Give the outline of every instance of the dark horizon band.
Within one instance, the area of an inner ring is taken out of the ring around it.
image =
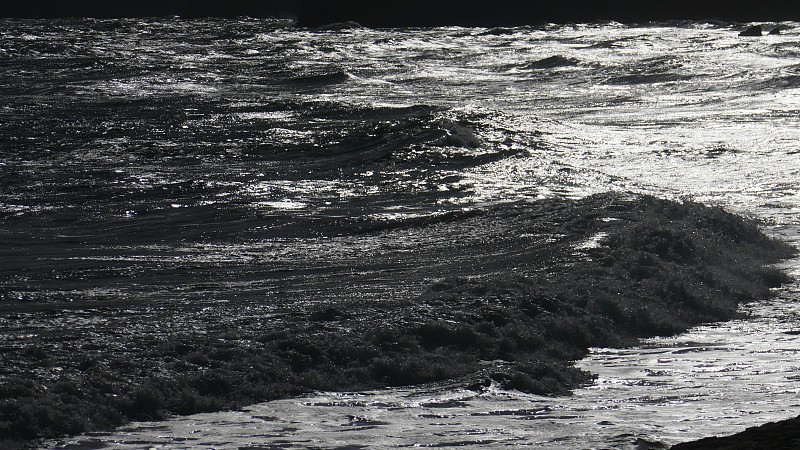
[[[235,0],[219,1],[201,0],[109,2],[105,0],[89,0],[74,2],[47,0],[32,0],[6,4],[0,7],[0,17],[58,18],[69,17],[117,18],[132,17],[178,16],[187,18],[248,16],[253,17],[273,17],[298,19],[298,25],[312,27],[336,22],[355,21],[369,27],[402,27],[459,25],[466,26],[509,26],[613,20],[624,22],[636,22],[678,20],[706,20],[739,22],[800,20],[800,2],[790,2],[742,0],[700,2],[684,0],[662,1],[636,1],[628,0],[606,1],[525,1],[497,0],[481,2],[446,0],[367,1],[363,0]]]

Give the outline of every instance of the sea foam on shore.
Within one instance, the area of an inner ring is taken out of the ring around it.
[[[629,345],[639,337],[676,333],[698,323],[733,318],[740,303],[769,296],[769,288],[786,281],[786,276],[769,265],[794,253],[789,246],[764,236],[755,223],[714,207],[661,200],[653,197],[604,194],[577,200],[556,199],[491,207],[484,210],[365,232],[391,242],[419,229],[449,236],[430,248],[445,264],[452,261],[451,277],[441,277],[413,296],[365,303],[359,295],[330,299],[265,298],[265,305],[237,304],[235,300],[215,304],[138,304],[74,310],[55,305],[41,312],[15,312],[13,305],[4,304],[3,323],[14,323],[14,336],[6,339],[6,369],[0,391],[0,433],[5,442],[25,442],[117,426],[132,420],[160,419],[169,415],[221,410],[317,390],[359,390],[458,379],[467,387],[479,390],[493,382],[506,388],[541,394],[563,393],[592,379],[592,375],[574,368],[570,363],[585,356],[589,347]],[[391,268],[374,266],[363,281],[383,279]],[[387,250],[385,262],[413,257]],[[419,276],[397,266],[396,276]],[[477,260],[458,260],[462,252]],[[482,231],[492,229],[490,242]]]

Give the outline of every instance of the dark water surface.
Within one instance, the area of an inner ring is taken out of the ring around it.
[[[494,30],[467,28],[319,31],[292,28],[278,20],[2,20],[0,30],[0,343],[7,352],[27,351],[30,366],[2,368],[5,375],[25,370],[44,383],[92,368],[89,361],[56,366],[34,363],[38,350],[25,346],[39,338],[47,342],[44,352],[110,350],[122,355],[158,344],[157,334],[214,333],[249,326],[276,329],[293,316],[355,299],[363,303],[403,301],[446,277],[488,278],[509,272],[523,276],[567,256],[542,250],[571,238],[577,250],[598,245],[604,236],[526,233],[519,210],[534,202],[576,199],[599,193],[648,194],[675,200],[693,199],[761,220],[766,232],[796,243],[800,195],[800,36],[791,22],[784,34],[756,39],[738,38],[738,26],[680,23],[628,26],[614,23]],[[454,399],[469,418],[506,416],[526,419],[495,425],[526,442],[548,442],[549,448],[575,448],[575,441],[550,441],[556,428],[573,435],[585,432],[570,419],[539,430],[528,422],[563,407],[503,389],[480,395],[438,386],[433,400]],[[308,425],[353,416],[348,428],[370,428],[370,436],[384,435],[383,421],[399,436],[385,446],[441,442],[408,438],[410,428],[435,437],[441,426],[404,417],[382,415],[397,402],[425,403],[423,390],[363,394],[381,401],[345,398],[334,419],[298,412],[309,400],[262,405],[272,416],[300,414],[295,421]],[[673,421],[682,411],[655,400],[650,408],[630,400],[638,395],[605,387],[620,375],[601,372],[608,353],[599,352],[584,366],[601,374],[597,389],[620,409],[632,408],[651,425]],[[265,419],[277,441],[256,439],[241,430],[213,445],[223,447],[276,443],[303,427]],[[470,426],[447,430],[449,444],[477,445],[506,439]],[[762,337],[760,327],[746,323],[718,341],[716,328],[697,328],[690,337],[724,347],[743,333]],[[791,332],[797,318],[782,313],[796,298],[796,288],[788,287],[780,307],[759,306],[759,320],[777,320]],[[776,414],[753,412],[720,432],[734,431],[791,412],[795,402],[787,397]],[[695,396],[724,395],[732,380],[709,378]],[[583,423],[620,421],[586,412],[584,392],[562,408],[582,408]],[[618,446],[634,445],[641,430],[627,418],[631,428],[613,431]],[[639,371],[634,359],[651,360],[649,344],[634,356],[621,349],[624,370]],[[782,375],[767,382],[794,393],[796,379]],[[766,352],[782,350],[784,341],[752,339]],[[648,439],[674,441],[680,433],[648,430]],[[161,443],[158,427],[136,442]],[[298,439],[326,447],[314,430]],[[611,438],[600,433],[590,446],[600,448]],[[442,421],[467,420],[449,410]],[[108,336],[138,334],[136,343]],[[64,336],[83,338],[78,350]],[[783,373],[792,363],[768,369]],[[796,260],[786,268],[797,274]]]

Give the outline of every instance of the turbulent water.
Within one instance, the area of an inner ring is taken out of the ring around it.
[[[215,312],[213,306],[236,301],[241,316],[226,318],[233,326],[252,310],[262,314],[279,304],[302,305],[358,297],[366,302],[415,295],[442,276],[488,274],[510,270],[504,249],[476,245],[463,247],[480,255],[436,251],[446,242],[466,235],[458,219],[488,206],[503,208],[547,198],[576,198],[607,191],[646,193],[673,199],[692,199],[763,220],[766,232],[797,243],[800,239],[800,31],[787,22],[781,34],[750,39],[737,36],[743,26],[707,23],[558,25],[504,29],[456,28],[321,31],[293,28],[277,20],[150,20],[3,21],[0,30],[0,291],[3,311],[28,307],[28,313],[0,317],[3,345],[15,346],[29,333],[57,332],[58,327],[97,328],[85,308],[144,304],[159,309]],[[733,431],[763,422],[797,415],[798,286],[783,287],[776,302],[751,306],[753,319],[696,328],[684,336],[646,341],[641,347],[621,350],[599,349],[580,366],[600,375],[595,385],[564,398],[543,398],[495,388],[480,394],[443,385],[353,394],[326,394],[257,405],[244,411],[191,416],[157,424],[140,424],[120,433],[82,438],[120,446],[229,447],[273,445],[279,447],[540,445],[545,448],[641,448]],[[468,238],[485,243],[515,230],[499,226]],[[438,217],[449,217],[450,234],[427,232]],[[203,321],[180,323],[184,327],[202,332]],[[62,315],[47,315],[47,304],[58,304]],[[800,264],[794,260],[786,268],[797,275]]]
[[[327,393],[296,399],[268,402],[238,411],[181,417],[166,422],[137,423],[111,435],[99,434],[76,440],[84,445],[100,441],[112,448],[237,448],[381,448],[432,447],[485,448],[528,447],[552,449],[662,449],[674,443],[715,435],[725,435],[754,425],[795,416],[800,407],[797,358],[800,348],[797,325],[799,292],[796,288],[776,303],[758,304],[749,308],[755,319],[699,327],[679,337],[648,340],[640,347],[625,349],[598,349],[579,365],[598,374],[596,384],[567,397],[541,397],[492,387],[481,393],[445,385],[355,393]]]

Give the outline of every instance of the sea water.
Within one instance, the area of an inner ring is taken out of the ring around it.
[[[110,305],[116,304],[207,305],[238,300],[249,306],[272,296],[290,297],[300,305],[321,297],[414,295],[437,274],[396,279],[380,255],[412,254],[420,248],[416,235],[391,243],[361,234],[363,223],[394,226],[444,214],[545,198],[576,198],[607,191],[645,193],[677,200],[692,199],[761,220],[766,233],[797,243],[800,206],[800,31],[787,22],[781,34],[748,39],[737,35],[744,25],[690,22],[638,24],[598,23],[493,29],[464,28],[308,30],[269,20],[191,20],[169,19],[4,21],[0,30],[0,203],[5,260],[0,285],[4,302]],[[798,284],[781,287],[774,300],[744,306],[750,318],[698,327],[681,336],[650,339],[631,349],[596,349],[578,366],[598,375],[595,383],[567,397],[539,397],[492,387],[479,393],[444,384],[356,393],[326,393],[259,404],[237,411],[181,417],[158,423],[138,423],[114,433],[76,438],[115,447],[298,448],[534,446],[544,448],[653,448],[797,415]],[[68,324],[91,331],[91,319],[67,312],[57,318],[32,312],[16,322],[4,321],[4,342],[17,342],[27,334]],[[362,286],[359,275],[384,271],[385,276]],[[798,276],[800,263],[788,261],[786,271]],[[398,259],[391,270],[413,273]]]

